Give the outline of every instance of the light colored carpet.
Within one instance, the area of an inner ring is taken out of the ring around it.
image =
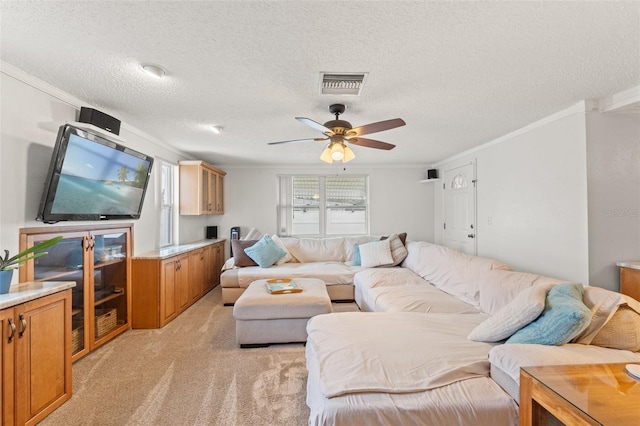
[[[221,290],[218,286],[165,327],[158,330],[130,330],[73,364],[73,397],[40,423],[45,426],[70,425],[261,425],[306,425],[310,413],[305,402],[307,374],[303,344],[272,345],[266,348],[240,349],[235,342],[235,325],[231,307],[221,305]],[[335,311],[357,311],[355,303],[333,305]]]

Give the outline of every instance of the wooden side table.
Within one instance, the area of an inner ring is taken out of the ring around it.
[[[630,296],[640,301],[640,262],[617,262],[617,264],[620,268],[620,293]]]
[[[640,381],[633,378],[625,371],[625,364],[598,364],[528,367],[521,368],[520,385],[520,426],[539,425],[546,425],[547,414],[551,414],[566,425],[637,425],[640,419]]]

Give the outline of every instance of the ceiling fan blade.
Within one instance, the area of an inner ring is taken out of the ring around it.
[[[400,127],[406,124],[403,119],[398,118],[372,123],[354,128],[346,132],[346,136],[359,136],[379,132],[395,128]]]
[[[327,132],[333,135],[333,131],[322,124],[319,123],[308,118],[302,117],[295,117],[296,119],[302,123],[319,131],[326,134]]]
[[[273,145],[291,143],[303,142],[312,141],[323,141],[329,139],[327,138],[307,138],[303,139],[289,140],[274,142],[269,142],[268,145]]]
[[[362,138],[354,137],[346,140],[348,141],[346,142],[360,146],[373,148],[378,149],[389,150],[394,149],[395,145],[367,138]]]

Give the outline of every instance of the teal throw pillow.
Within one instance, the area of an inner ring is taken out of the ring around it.
[[[361,266],[361,257],[359,248],[359,244],[354,244],[353,253],[352,266]]]
[[[551,345],[563,345],[569,342],[586,328],[591,322],[592,314],[590,310],[583,302],[584,288],[580,283],[556,285],[547,292],[544,310],[538,318],[513,334],[505,343],[517,343]]]
[[[271,238],[269,235],[264,235],[258,242],[251,246],[244,249],[245,254],[258,264],[262,268],[266,268],[270,267],[281,258],[285,256],[286,252],[279,247]]]

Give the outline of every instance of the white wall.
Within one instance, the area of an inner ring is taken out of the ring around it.
[[[433,186],[419,183],[425,177],[426,167],[367,167],[347,166],[345,171],[343,166],[292,167],[288,166],[257,167],[219,166],[228,173],[225,179],[225,214],[216,219],[219,237],[228,238],[231,226],[240,226],[242,237],[253,227],[262,232],[272,234],[277,232],[277,176],[284,174],[324,174],[328,175],[343,174],[368,175],[370,188],[370,234],[375,235],[408,232],[408,239],[434,241],[433,194]]]
[[[452,165],[477,158],[477,255],[496,258],[509,264],[515,270],[539,273],[568,280],[587,283],[589,279],[588,258],[588,226],[585,119],[584,105],[578,105],[476,149],[437,164],[441,171]],[[442,186],[438,185],[436,192],[436,240],[442,244]]]
[[[615,263],[619,261],[636,261],[640,259],[640,120],[637,115],[618,113],[609,113],[589,112],[587,116],[587,156],[588,178],[589,232],[589,266],[590,282],[595,285],[619,291],[619,269]]]

